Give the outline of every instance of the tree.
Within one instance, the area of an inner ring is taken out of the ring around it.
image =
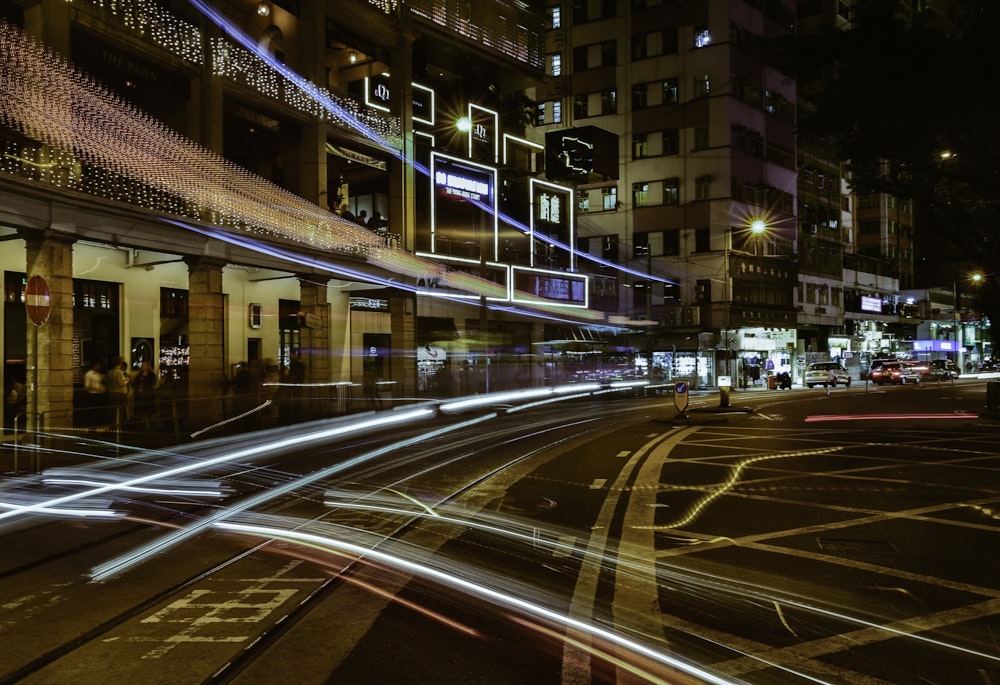
[[[924,247],[926,262],[947,260],[953,269],[980,270],[989,276],[982,284],[982,307],[991,320],[1000,320],[1000,132],[995,120],[1000,109],[1000,72],[997,68],[995,27],[1000,24],[1000,3],[995,0],[953,0],[945,5],[947,16],[920,8],[908,14],[900,0],[857,0],[850,30],[829,30],[813,35],[799,36],[777,46],[782,58],[794,65],[793,72],[812,106],[799,112],[799,136],[803,142],[831,142],[839,158],[847,160],[846,169],[852,188],[860,193],[883,192],[913,200],[918,244]],[[991,330],[994,346],[1000,337],[1000,326]]]

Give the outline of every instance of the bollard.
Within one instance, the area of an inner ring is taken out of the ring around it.
[[[730,393],[732,385],[731,376],[718,376],[718,383],[720,391],[720,407],[730,407]]]

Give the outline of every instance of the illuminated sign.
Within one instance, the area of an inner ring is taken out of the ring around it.
[[[444,170],[435,171],[435,183],[445,194],[480,201],[488,200],[491,190],[490,182],[481,178],[476,178],[467,174]]]
[[[587,281],[586,276],[513,267],[514,277],[514,301],[528,303],[536,300],[543,300],[552,303],[561,303],[570,306],[586,307],[587,303]]]
[[[618,159],[618,135],[593,126],[588,126],[547,132],[546,137],[546,174],[551,179],[570,178],[590,178],[594,177],[606,180],[619,178]]]
[[[356,296],[352,296],[349,300],[349,305],[351,310],[374,311],[389,311],[388,301],[384,299],[380,298]]]
[[[861,310],[876,313],[882,313],[883,309],[882,304],[882,299],[868,296],[861,296]]]
[[[562,223],[561,212],[563,198],[558,194],[541,193],[538,197],[538,220],[550,223]]]
[[[435,112],[434,97],[435,93],[432,89],[417,83],[411,83],[412,89],[412,115],[413,121],[430,125],[435,125]],[[388,74],[374,77],[364,77],[364,88],[365,104],[375,109],[388,112],[391,96]]]

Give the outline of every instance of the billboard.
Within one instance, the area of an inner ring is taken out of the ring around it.
[[[594,126],[581,127],[551,131],[546,134],[546,176],[550,179],[570,178],[580,180],[606,180],[617,179],[619,175],[618,158],[618,135]]]

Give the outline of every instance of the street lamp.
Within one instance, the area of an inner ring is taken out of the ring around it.
[[[758,248],[760,237],[767,231],[767,223],[762,219],[754,219],[750,224],[750,231],[754,237],[754,251],[755,255],[758,254]]]

